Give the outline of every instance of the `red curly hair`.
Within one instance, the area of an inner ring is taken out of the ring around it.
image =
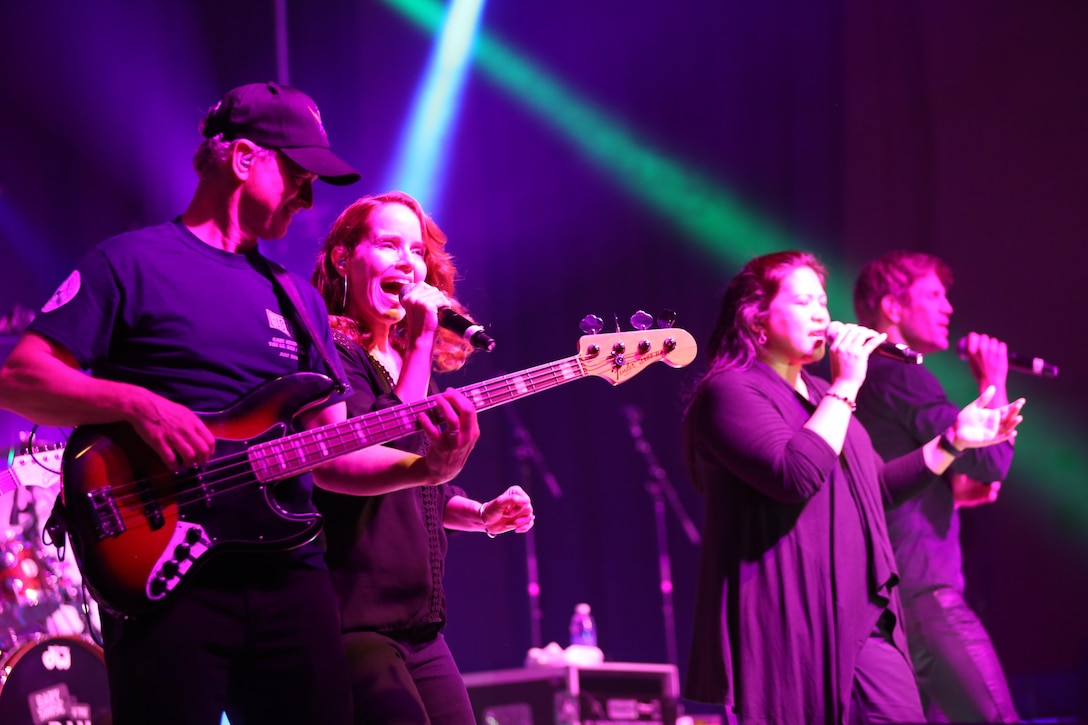
[[[333,224],[318,253],[311,281],[324,299],[330,314],[330,323],[333,329],[341,331],[365,347],[372,333],[361,322],[345,315],[343,277],[337,272],[333,257],[334,250],[342,246],[350,256],[362,240],[369,239],[372,232],[371,217],[377,209],[386,204],[400,204],[412,210],[420,221],[425,250],[424,254],[427,270],[425,281],[445,293],[453,302],[454,309],[469,318],[467,312],[454,298],[454,284],[458,274],[452,257],[445,249],[447,238],[439,227],[423,210],[418,201],[404,192],[391,191],[383,194],[362,197],[346,208]],[[436,371],[443,372],[459,369],[474,349],[469,343],[450,331],[440,328],[435,339],[433,366]],[[406,324],[402,319],[391,330],[391,344],[403,355],[407,349]]]

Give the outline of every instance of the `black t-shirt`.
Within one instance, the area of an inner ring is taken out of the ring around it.
[[[1004,479],[1011,466],[1013,451],[1011,443],[1002,444],[969,450],[952,464],[949,475],[933,478],[929,485],[907,501],[886,511],[887,525],[901,577],[901,592],[905,601],[936,587],[953,587],[963,591],[962,553],[959,538],[960,522],[949,481],[950,472],[960,472],[984,482]],[[878,453],[888,460],[920,447],[955,422],[959,409],[947,396],[939,380],[926,368],[879,357],[869,359],[867,377],[858,394],[856,416],[868,431]]]
[[[79,365],[95,377],[137,384],[200,413],[223,410],[274,378],[304,371],[329,372],[295,317],[294,308],[273,279],[260,252],[230,253],[206,245],[177,220],[113,237],[90,251],[47,303],[28,329],[60,344],[74,355]],[[311,286],[295,277],[298,289],[334,363],[337,359],[323,301]],[[308,475],[286,482],[296,503],[315,511],[309,501],[312,483]],[[311,543],[294,553],[311,564],[321,566],[321,548]]]

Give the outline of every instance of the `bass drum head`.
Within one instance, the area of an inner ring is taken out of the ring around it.
[[[0,723],[7,725],[44,725],[51,722],[72,723],[80,725],[104,725],[110,722],[109,693],[104,657],[100,648],[77,635],[48,638],[37,638],[18,647],[0,664]]]

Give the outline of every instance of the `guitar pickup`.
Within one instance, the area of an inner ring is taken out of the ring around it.
[[[125,532],[126,528],[122,517],[108,488],[99,488],[87,494],[91,509],[96,534],[99,540],[118,536]]]
[[[140,497],[143,502],[143,513],[148,522],[150,530],[154,531],[162,528],[165,524],[165,518],[162,508],[150,483],[144,481],[139,484]]]

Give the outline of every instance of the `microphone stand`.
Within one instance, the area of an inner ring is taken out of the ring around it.
[[[515,455],[519,463],[522,488],[529,494],[532,489],[532,469],[536,468],[547,485],[554,498],[561,498],[562,492],[557,481],[548,469],[528,430],[524,426],[512,407],[506,405],[505,410],[517,441]],[[540,604],[540,590],[538,564],[535,543],[535,529],[530,529],[522,537],[525,543],[527,570],[527,588],[530,612],[530,646],[538,648],[542,646],[542,614]]]
[[[685,510],[664,470],[659,464],[649,443],[644,437],[641,425],[642,411],[632,404],[623,409],[636,450],[641,453],[646,463],[649,479],[645,486],[654,503],[662,609],[668,664],[678,666],[676,630],[673,600],[673,585],[670,554],[668,549],[665,512],[665,502],[669,503],[692,544],[698,546],[701,541],[701,536]]]

